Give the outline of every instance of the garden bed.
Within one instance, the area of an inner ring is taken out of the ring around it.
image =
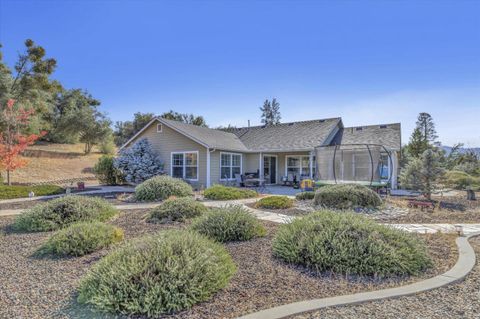
[[[480,223],[480,201],[469,201],[464,198],[466,197],[454,196],[442,197],[436,196],[433,198],[437,203],[435,209],[431,210],[408,207],[408,200],[401,198],[390,197],[386,200],[388,204],[402,209],[408,210],[408,213],[400,216],[390,216],[390,218],[380,218],[379,221],[386,223],[414,223],[418,224],[435,223]],[[438,206],[440,202],[441,207]]]
[[[304,268],[286,265],[272,257],[271,246],[272,237],[279,226],[273,223],[262,222],[267,229],[267,236],[249,241],[225,244],[238,267],[238,271],[226,289],[219,292],[209,301],[196,305],[192,309],[172,316],[178,318],[210,318],[214,317],[231,318],[255,311],[287,303],[308,299],[347,294],[401,285],[439,274],[452,267],[457,258],[454,237],[450,235],[430,235],[426,238],[435,266],[420,277],[400,278],[383,280],[345,278],[340,276],[317,276]],[[30,256],[49,237],[50,233],[19,234],[10,232],[8,226],[14,219],[10,217],[2,217],[0,221],[0,268],[2,272],[0,279],[0,317],[23,317],[34,318],[57,317],[91,317],[89,310],[75,302],[75,295],[79,280],[94,263],[107,253],[108,249],[78,258],[54,259],[35,259]],[[164,229],[185,227],[185,224],[155,224],[145,222],[146,210],[133,210],[123,213],[110,223],[124,229],[126,240]]]
[[[319,318],[332,319],[336,318],[355,319],[370,319],[399,318],[401,313],[401,318],[409,319],[420,318],[460,318],[471,319],[478,318],[478,309],[480,309],[480,299],[478,296],[478,288],[480,285],[480,264],[478,263],[463,282],[432,290],[413,296],[411,296],[379,301],[375,301],[363,304],[357,305],[338,307],[334,307],[296,316],[288,317],[298,319],[310,319]],[[478,258],[480,258],[480,237],[470,240]]]

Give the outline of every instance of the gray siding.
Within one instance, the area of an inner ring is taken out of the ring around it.
[[[162,128],[162,132],[157,132],[157,122],[153,123],[134,140],[127,146],[129,147],[140,139],[145,138],[151,143],[153,148],[157,153],[161,161],[164,165],[166,173],[170,175],[171,169],[171,152],[194,151],[198,151],[199,154],[198,159],[198,182],[192,182],[192,185],[199,187],[206,187],[206,148],[165,125]]]

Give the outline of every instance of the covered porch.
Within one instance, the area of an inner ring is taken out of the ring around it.
[[[310,151],[296,152],[263,152],[246,154],[245,159],[244,170],[243,168],[244,175],[255,174],[260,180],[264,180],[266,185],[281,185],[290,184],[294,180],[298,182],[302,179],[307,178],[313,178],[315,175],[316,164],[315,166],[315,156],[314,149]]]

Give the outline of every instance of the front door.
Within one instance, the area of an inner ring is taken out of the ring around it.
[[[277,157],[275,156],[270,156],[266,155],[263,160],[264,162],[264,173],[265,183],[268,184],[276,184],[276,175]]]

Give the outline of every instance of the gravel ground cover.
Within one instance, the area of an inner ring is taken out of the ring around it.
[[[387,300],[372,302],[366,304],[333,308],[329,308],[311,313],[292,317],[296,319],[309,319],[318,318],[327,319],[331,318],[356,319],[366,318],[370,319],[397,318],[411,319],[458,318],[470,319],[480,318],[480,294],[479,290],[480,284],[480,265],[478,262],[474,269],[463,282],[423,293],[413,296]],[[476,237],[470,241],[476,252],[478,258],[480,258],[480,238]]]
[[[211,301],[194,306],[191,310],[176,314],[173,318],[233,318],[243,314],[295,301],[377,289],[394,286],[436,275],[450,268],[457,259],[453,235],[431,235],[427,237],[427,242],[435,262],[435,267],[419,278],[400,278],[383,281],[338,277],[326,275],[317,276],[302,268],[285,265],[271,257],[271,241],[278,225],[273,223],[263,222],[268,231],[266,238],[258,238],[248,242],[232,243],[226,245],[239,269],[227,288],[218,293]],[[78,318],[107,317],[103,315],[96,315],[86,308],[75,303],[75,295],[79,280],[93,264],[109,251],[104,250],[79,258],[49,259],[50,258],[36,259],[30,256],[48,238],[49,233],[18,234],[10,232],[8,227],[13,221],[13,217],[2,217],[0,221],[0,305],[0,318]],[[185,224],[153,224],[145,222],[146,210],[131,210],[121,214],[111,223],[124,229],[126,240],[145,234],[173,227],[185,227]]]

